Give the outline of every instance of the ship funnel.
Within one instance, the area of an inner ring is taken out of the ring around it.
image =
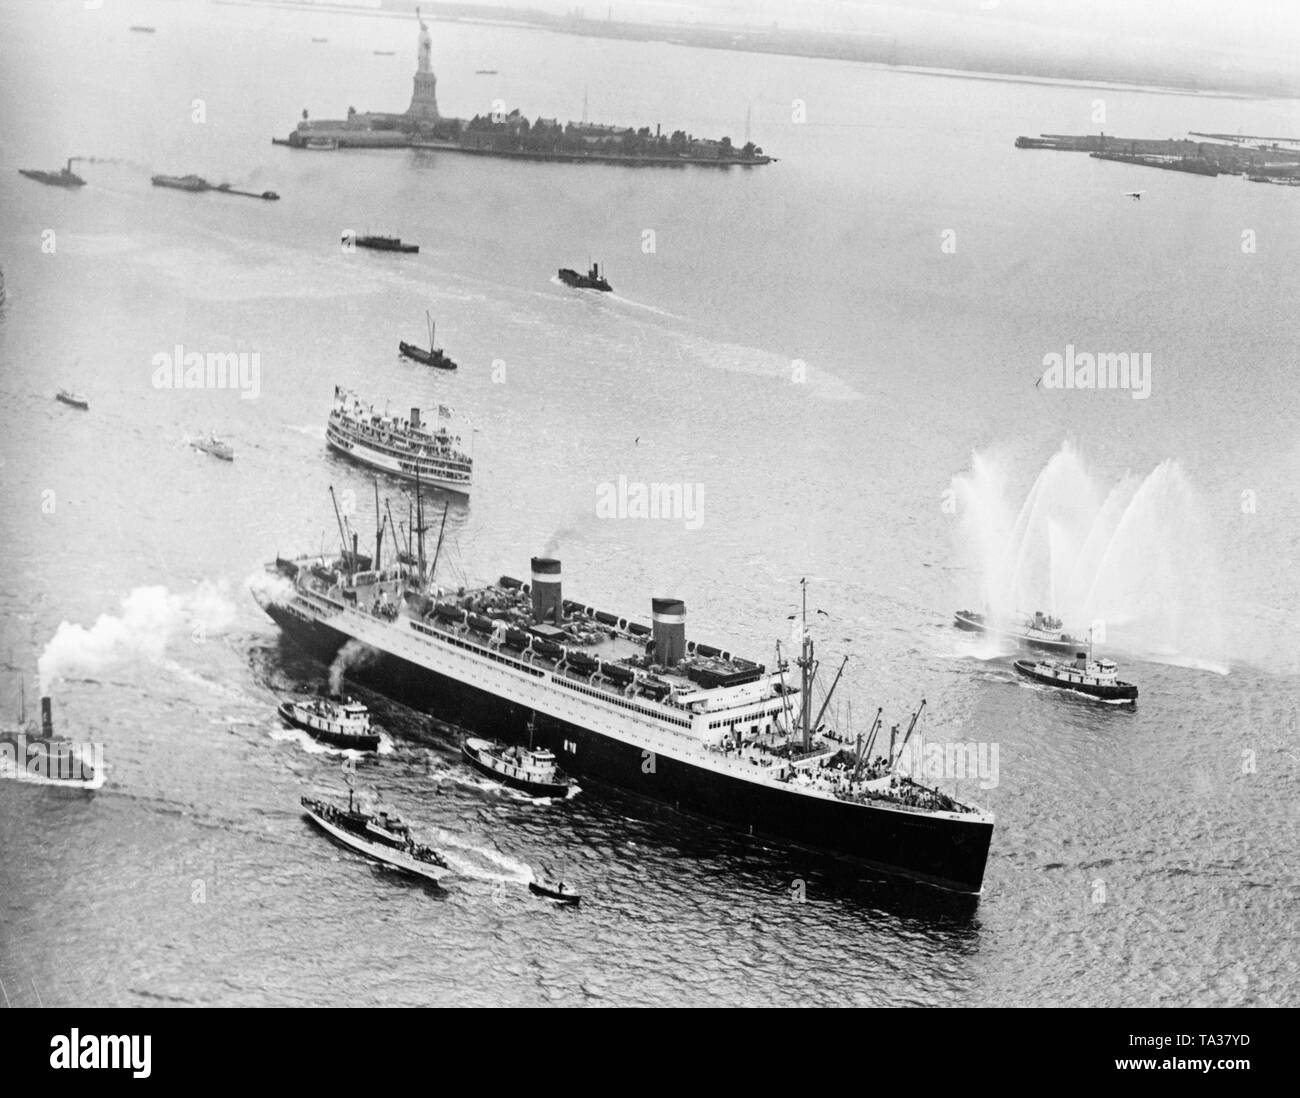
[[[420,409],[417,407],[412,407],[410,413],[410,423],[413,428],[420,428],[421,424],[420,417]]]
[[[48,738],[53,736],[52,702],[50,696],[42,696],[40,700],[41,708],[41,736]]]
[[[1087,652],[1076,652],[1076,667],[1082,669],[1086,668],[1087,662]]]
[[[675,666],[686,654],[685,622],[685,607],[683,601],[673,598],[652,598],[654,662],[669,667]]]
[[[560,625],[563,619],[562,601],[561,562],[557,559],[542,557],[533,557],[531,561],[531,592],[533,616],[535,622],[539,623],[549,621]]]

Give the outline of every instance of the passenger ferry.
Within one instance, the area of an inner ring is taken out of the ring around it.
[[[900,766],[920,708],[896,750],[893,735],[872,755],[882,719],[852,745],[831,733],[823,722],[838,676],[818,710],[811,699],[818,670],[805,610],[800,654],[793,664],[780,651],[768,666],[686,636],[685,604],[678,598],[651,599],[651,625],[561,597],[561,562],[544,556],[531,559],[531,584],[506,576],[485,586],[447,590],[433,584],[421,545],[417,566],[362,558],[345,547],[341,556],[278,558],[266,568],[279,581],[253,588],[261,606],[293,639],[328,661],[351,639],[376,653],[356,675],[423,711],[472,732],[524,744],[534,735],[568,774],[614,784],[646,797],[775,837],[962,892],[980,892],[994,825],[993,814],[906,776]]]
[[[423,425],[419,407],[411,408],[409,418],[375,413],[373,405],[363,405],[354,393],[336,386],[333,406],[326,426],[326,441],[332,448],[365,465],[410,480],[467,495],[472,485],[472,457],[461,450],[461,439],[442,427],[431,431]]]

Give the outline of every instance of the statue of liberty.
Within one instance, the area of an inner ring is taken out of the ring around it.
[[[431,37],[427,25],[421,17],[419,7],[415,9],[420,28],[420,32],[418,51],[418,72],[427,73],[431,71]]]
[[[406,115],[420,125],[438,122],[439,116],[436,99],[436,86],[437,80],[431,66],[431,34],[417,6],[416,13],[420,28],[417,71],[414,76],[413,95]]]

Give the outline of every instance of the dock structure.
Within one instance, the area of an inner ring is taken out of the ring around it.
[[[1021,136],[1015,139],[1016,148],[1089,153],[1094,158],[1211,176],[1222,174],[1248,174],[1252,179],[1287,181],[1300,178],[1300,141],[1277,138],[1258,138],[1193,132],[1186,138],[1125,138],[1101,133],[1094,135],[1041,134],[1035,137]]]

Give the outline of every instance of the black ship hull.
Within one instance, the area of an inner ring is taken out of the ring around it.
[[[557,901],[564,904],[573,905],[580,903],[580,895],[566,891],[561,892],[536,881],[530,881],[528,886],[531,893]]]
[[[384,652],[355,672],[357,678],[419,710],[470,731],[511,742],[528,743],[530,722],[535,722],[535,743],[554,751],[568,774],[607,783],[648,799],[734,825],[746,832],[852,859],[870,867],[964,893],[980,892],[993,829],[992,821],[933,816],[924,813],[810,796],[734,777],[659,754],[648,767],[645,751],[598,731],[534,713],[488,692]],[[295,642],[328,662],[350,638],[346,634],[320,622],[307,620],[279,604],[270,604],[266,611]]]
[[[355,239],[355,246],[369,249],[410,254],[419,252],[419,245],[404,243],[391,243],[368,241],[362,238]]]
[[[1135,685],[1124,683],[1107,684],[1065,681],[1055,676],[1038,671],[1033,663],[1027,660],[1015,660],[1014,664],[1015,670],[1023,677],[1040,684],[1075,693],[1082,694],[1094,699],[1115,704],[1122,703],[1127,704],[1136,702],[1138,695],[1138,689]]]
[[[457,364],[444,354],[438,351],[431,352],[399,340],[399,352],[406,357],[426,365],[442,369],[451,370],[457,369]]]
[[[570,287],[595,290],[603,292],[612,292],[612,287],[605,278],[595,279],[578,273],[569,269],[562,269],[557,273],[560,280]]]
[[[31,169],[19,169],[19,174],[38,182],[49,185],[67,188],[77,188],[85,185],[85,180],[71,173],[55,173]]]

